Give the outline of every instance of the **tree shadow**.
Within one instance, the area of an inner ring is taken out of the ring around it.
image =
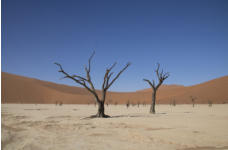
[[[168,114],[164,112],[162,113],[151,114],[145,115],[122,115],[110,116],[106,115],[105,117],[97,117],[97,115],[93,115],[86,117],[80,118],[80,120],[94,119],[97,118],[136,118],[145,117],[143,118],[148,117],[150,117],[159,115],[163,115]]]
[[[139,117],[144,117],[141,115],[118,115],[116,116],[111,116],[111,118],[124,118],[125,117],[129,118],[134,117],[132,118]]]

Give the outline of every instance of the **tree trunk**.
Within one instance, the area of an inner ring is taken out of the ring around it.
[[[156,92],[155,90],[152,94],[152,101],[150,109],[150,113],[156,114],[155,113],[155,106],[156,96]]]
[[[104,107],[104,102],[103,101],[99,101],[98,104],[98,111],[96,115],[96,117],[103,118],[107,118],[111,116],[105,115],[104,110],[105,110]]]
[[[97,117],[103,117],[104,115],[104,103],[103,102],[99,102],[98,104],[98,108]]]

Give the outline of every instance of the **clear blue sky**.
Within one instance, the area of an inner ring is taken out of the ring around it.
[[[68,85],[77,85],[72,81],[67,79],[59,80],[62,75],[56,71],[59,69],[52,63],[57,62],[61,63],[67,72],[73,73],[84,74],[83,67],[94,49],[96,54],[92,62],[92,79],[95,83],[96,88],[100,89],[106,67],[110,66],[113,62],[117,61],[118,63],[114,71],[118,72],[129,60],[132,64],[113,85],[110,90],[115,91],[133,91],[150,87],[146,83],[142,81],[143,78],[154,79],[155,77],[154,70],[156,62],[160,62],[162,68],[172,74],[165,82],[165,84],[171,84],[192,85],[226,75],[228,75],[228,0],[181,0],[177,1],[173,0],[146,1],[140,0],[136,1],[132,0],[112,0],[97,1],[91,0],[2,0],[2,71]]]

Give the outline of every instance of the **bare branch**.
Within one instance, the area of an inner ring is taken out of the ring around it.
[[[147,82],[148,82],[148,83],[151,87],[152,88],[154,89],[155,88],[154,84],[154,80],[152,84],[151,81],[147,79],[142,79]]]
[[[110,72],[115,66],[117,64],[115,61],[114,65],[113,63],[111,67],[106,69],[106,74],[105,72],[104,80],[102,86],[102,90],[104,91],[105,89],[106,91],[109,83],[110,76],[111,77],[113,73],[114,72],[110,73]]]
[[[112,81],[108,84],[107,89],[112,85],[121,74],[123,72],[129,67],[131,63],[129,61],[124,68],[120,71]]]
[[[90,82],[86,80],[88,79],[86,79],[80,76],[76,75],[72,75],[72,76],[65,72],[62,67],[59,63],[53,63],[55,64],[61,69],[58,71],[62,73],[66,76],[62,78],[68,78],[73,80],[77,83],[83,86],[84,87],[96,97],[98,97],[98,96],[95,90],[92,89],[87,86],[86,82]]]
[[[86,81],[88,80],[83,77],[76,75],[72,75],[72,77],[74,77],[75,79],[75,77],[80,79],[81,80]]]
[[[107,70],[111,71],[115,66],[117,63],[115,62],[111,67],[107,69]]]
[[[95,51],[94,50],[88,61],[89,68],[87,70],[87,67],[85,67],[88,73],[89,72],[90,72],[91,65],[91,61],[94,55],[95,55]]]
[[[157,77],[159,77],[159,73],[160,65],[161,64],[157,63],[157,69],[155,71],[157,75]]]

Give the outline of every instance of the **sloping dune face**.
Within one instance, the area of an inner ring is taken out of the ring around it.
[[[6,73],[2,73],[2,102],[7,103],[54,103],[58,102],[69,103],[79,103],[77,104],[92,102],[91,96],[85,89],[77,87],[74,87],[47,82],[30,78],[14,75]]]
[[[70,104],[86,104],[95,102],[93,97],[88,91],[83,88],[64,85],[39,80],[20,76],[2,72],[2,93],[1,97],[3,103],[53,103],[60,102]],[[208,101],[212,101],[212,103],[228,103],[228,76],[219,78],[200,84],[192,86],[187,87],[179,85],[163,85],[159,88],[157,98],[157,103],[165,104],[169,104],[175,101],[176,103],[185,104],[191,103],[191,96],[196,98],[194,103],[208,103]],[[112,104],[126,104],[128,100],[131,104],[146,103],[150,103],[151,99],[152,89],[147,89],[134,92],[109,92],[107,96],[107,103]]]

